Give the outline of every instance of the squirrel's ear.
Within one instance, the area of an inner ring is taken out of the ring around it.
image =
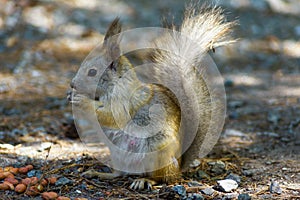
[[[105,35],[104,41],[105,40],[106,40],[111,37],[115,35],[120,33],[121,31],[121,25],[120,20],[118,17],[114,19],[110,25]]]
[[[109,52],[113,58],[114,59],[116,59],[120,54],[120,50],[119,45],[120,39],[119,41],[120,36],[113,36],[119,34],[121,31],[121,24],[118,17],[110,24],[110,25],[105,35],[104,41],[104,45],[108,48]]]

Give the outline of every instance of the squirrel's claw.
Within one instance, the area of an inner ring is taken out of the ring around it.
[[[69,96],[70,102],[71,103],[74,105],[80,105],[86,98],[87,100],[87,97],[83,95],[79,94],[72,94],[72,95],[70,98]]]
[[[156,182],[155,181],[144,178],[138,178],[140,179],[135,179],[131,185],[130,184],[130,189],[137,190],[141,190],[145,189],[150,190],[152,189],[152,184],[153,186]]]

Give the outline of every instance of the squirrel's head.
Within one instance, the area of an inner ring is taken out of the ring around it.
[[[77,93],[83,94],[91,98],[95,98],[96,99],[104,93],[106,93],[114,84],[117,80],[125,74],[128,69],[132,68],[128,60],[121,55],[120,44],[121,23],[119,22],[119,18],[116,18],[110,25],[105,35],[104,40],[101,45],[96,48],[89,54],[80,67],[76,75],[73,79],[71,83],[71,88],[75,89]]]

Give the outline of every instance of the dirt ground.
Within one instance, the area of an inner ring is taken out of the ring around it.
[[[114,0],[110,1],[101,0],[39,1],[22,0],[18,1],[0,0],[0,167],[12,166],[18,168],[30,164],[34,166],[33,174],[17,174],[16,178],[20,180],[28,176],[36,176],[40,178],[58,177],[57,183],[53,185],[48,184],[41,192],[52,191],[69,198],[109,199],[201,199],[196,193],[207,199],[248,199],[243,195],[247,194],[253,199],[300,199],[300,39],[300,3],[296,0],[229,0],[217,2],[225,8],[229,20],[237,20],[239,24],[234,30],[234,37],[240,38],[235,44],[217,49],[212,55],[224,79],[227,98],[227,114],[224,128],[220,140],[211,153],[185,174],[182,179],[173,185],[158,185],[151,191],[135,192],[128,188],[134,177],[124,177],[109,181],[80,177],[82,172],[91,168],[107,172],[109,168],[100,164],[94,157],[98,155],[108,156],[107,149],[86,149],[79,139],[73,122],[72,109],[66,98],[70,83],[81,63],[87,55],[102,39],[107,26],[118,15],[124,25],[124,29],[160,26],[162,16],[174,16],[174,22],[179,24],[185,2],[180,0],[150,1],[131,0],[127,1]],[[217,180],[225,179],[232,172],[241,179],[237,189],[228,193],[223,192],[216,188]],[[0,190],[0,199],[43,199],[39,194],[33,196],[23,193],[19,194],[12,190]],[[174,185],[183,185],[189,194],[185,196],[174,192]],[[278,183],[281,191],[270,191],[270,183]],[[206,188],[214,188],[213,194],[207,194],[200,191]],[[197,181],[197,187],[189,186],[192,180]],[[223,164],[216,170],[216,162]]]

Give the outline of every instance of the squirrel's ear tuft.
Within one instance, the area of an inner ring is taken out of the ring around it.
[[[104,45],[107,49],[109,54],[112,59],[117,59],[120,55],[120,49],[119,45],[120,41],[120,36],[113,36],[119,34],[121,31],[121,24],[118,17],[110,24],[110,25],[106,33],[104,40]]]
[[[111,37],[115,35],[120,33],[122,28],[122,25],[121,25],[119,17],[117,17],[117,19],[116,17],[110,25],[105,35],[104,41],[105,40],[106,40]]]

